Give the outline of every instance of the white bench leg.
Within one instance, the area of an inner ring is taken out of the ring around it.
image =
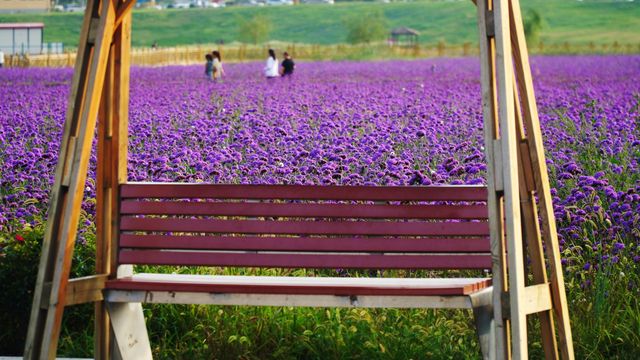
[[[116,346],[119,351],[121,359],[126,360],[152,360],[152,354],[141,303],[118,303],[106,302],[108,312],[111,319],[111,324],[114,335]]]
[[[492,360],[496,359],[495,339],[495,329],[493,317],[493,309],[492,298],[493,288],[488,288],[469,296],[472,304],[473,313],[482,353],[484,360]]]

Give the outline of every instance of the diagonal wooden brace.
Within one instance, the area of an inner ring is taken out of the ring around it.
[[[118,29],[118,28],[122,23],[126,16],[130,13],[134,6],[136,2],[136,0],[126,0],[122,2],[121,2],[119,6],[118,6],[115,23],[114,25],[114,29]]]

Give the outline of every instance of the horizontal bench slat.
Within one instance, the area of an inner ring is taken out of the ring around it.
[[[130,278],[107,281],[106,289],[124,290],[225,293],[316,295],[369,295],[410,296],[431,295],[436,296],[467,295],[483,289],[491,285],[491,279],[485,278],[418,279],[392,278],[334,278],[239,276],[174,275],[152,274],[137,274]]]
[[[213,216],[242,216],[265,217],[316,217],[339,218],[370,218],[393,219],[401,218],[412,219],[486,219],[488,215],[487,205],[391,205],[369,204],[299,204],[231,202],[189,202],[124,200],[121,204],[121,214],[126,215],[190,215]]]
[[[476,238],[379,238],[331,238],[289,237],[197,236],[155,235],[143,235],[121,234],[119,247],[124,248],[174,249],[231,250],[298,251],[357,252],[490,252],[490,241],[488,237]]]
[[[270,234],[328,235],[366,235],[409,236],[485,236],[489,234],[488,222],[423,222],[359,221],[275,221],[241,220],[187,219],[163,218],[142,218],[122,217],[121,222],[121,230],[126,231],[188,232],[215,233]]]
[[[303,268],[350,268],[373,269],[491,269],[491,255],[450,254],[444,255],[399,255],[377,254],[315,254],[257,253],[217,252],[189,251],[143,250],[121,249],[119,253],[119,263],[126,264],[170,265],[183,266],[193,265],[200,266],[262,267]]]
[[[458,186],[454,185],[432,186],[387,186],[383,187],[371,186],[318,186],[296,185],[234,185],[210,184],[158,183],[129,183],[121,185],[121,198],[205,198],[228,199],[271,199],[326,200],[417,201],[486,201],[488,192],[485,186]]]

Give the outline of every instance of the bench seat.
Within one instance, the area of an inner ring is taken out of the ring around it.
[[[167,184],[129,183],[120,186],[118,265],[155,265],[272,268],[334,269],[474,270],[478,271],[478,278],[438,278],[434,277],[418,278],[231,276],[127,273],[106,283],[107,294],[112,302],[192,302],[195,296],[200,303],[223,304],[262,304],[265,297],[273,300],[273,304],[301,304],[310,306],[362,306],[361,297],[371,298],[369,304],[392,304],[395,298],[402,298],[413,307],[438,307],[444,303],[449,307],[469,307],[469,298],[491,287],[491,280],[484,277],[491,264],[486,188],[479,186],[402,186],[380,187],[354,186]],[[381,301],[373,300],[376,296],[386,298]]]
[[[272,276],[236,276],[157,274],[139,273],[129,277],[106,282],[106,289],[119,290],[137,290],[183,292],[279,294],[318,295],[336,295],[343,296],[362,295],[413,296],[426,295],[443,296],[468,295],[491,286],[491,279],[487,278],[357,278],[335,277],[294,277]]]
[[[117,276],[106,281],[103,295],[110,315],[120,350],[130,353],[129,358],[144,358],[125,346],[135,340],[149,358],[151,353],[141,303],[166,304],[199,304],[241,306],[472,309],[483,353],[488,355],[490,346],[493,289],[491,279],[486,277],[492,266],[486,186],[383,186],[247,185],[128,183],[120,186],[117,223],[113,225],[118,242],[113,250],[117,266]],[[238,268],[308,269],[307,276],[261,276],[134,273],[133,266],[158,266]],[[358,269],[372,271],[384,270],[385,277],[313,277],[322,268],[326,272]],[[395,270],[407,276],[394,277],[386,270]],[[426,277],[414,278],[416,269]],[[463,278],[454,276],[473,276],[474,272],[479,277]]]

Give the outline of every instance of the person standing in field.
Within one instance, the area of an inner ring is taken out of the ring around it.
[[[213,57],[212,54],[206,54],[205,56],[206,60],[205,69],[205,74],[207,79],[213,81],[214,71]]]
[[[224,74],[224,70],[222,64],[220,51],[216,50],[212,52],[213,62],[213,80],[216,81],[221,81]]]
[[[4,53],[1,49],[0,52],[0,68],[3,68],[4,66],[5,58]]]
[[[268,58],[265,66],[263,70],[265,75],[267,79],[271,79],[275,78],[279,76],[278,66],[278,62],[276,57],[275,52],[273,49],[269,49],[268,52],[269,57]]]
[[[292,75],[295,68],[295,64],[288,52],[284,52],[283,56],[285,58],[281,64],[281,74],[283,77]]]

